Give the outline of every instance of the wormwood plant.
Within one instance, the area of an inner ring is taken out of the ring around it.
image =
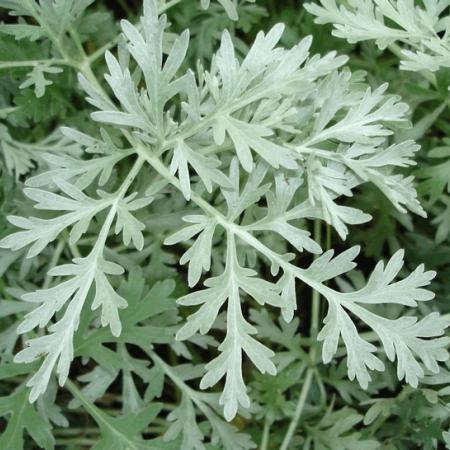
[[[408,105],[388,91],[388,83],[369,86],[364,72],[347,68],[348,57],[333,51],[320,55],[311,51],[313,38],[307,35],[288,48],[280,43],[285,27],[280,23],[249,38],[265,8],[247,1],[192,2],[144,0],[136,19],[131,6],[121,6],[127,17],[117,27],[102,3],[91,0],[0,0],[11,16],[0,28],[5,55],[19,54],[1,62],[0,125],[4,195],[5,235],[1,241],[0,267],[3,275],[0,315],[3,319],[0,377],[5,380],[5,396],[0,398],[0,412],[6,419],[0,449],[43,448],[147,449],[262,448],[368,449],[389,448],[388,433],[399,434],[395,417],[412,410],[436,427],[411,441],[430,449],[449,437],[434,422],[448,420],[448,411],[431,389],[416,391],[420,383],[443,385],[450,375],[438,365],[448,359],[448,318],[424,304],[435,296],[427,287],[436,275],[421,264],[411,271],[404,270],[404,253],[401,249],[366,273],[354,270],[360,247],[345,245],[345,239],[359,227],[367,227],[372,218],[355,199],[370,185],[403,217],[428,217],[417,195],[411,169],[420,148],[405,130],[411,118]],[[429,1],[421,9],[408,1],[349,2],[348,9],[326,0],[305,6],[322,23],[336,23],[336,34],[353,42],[370,39],[402,56],[401,68],[429,73],[448,67],[449,47],[443,14],[449,2]],[[211,33],[214,54],[190,47],[190,32],[199,48],[205,33]],[[179,30],[183,12],[195,18],[192,30]],[[90,416],[91,431],[77,430],[83,410]],[[200,25],[204,18],[217,27],[207,31]],[[389,421],[396,424],[391,431],[380,430]],[[19,132],[37,123],[26,138]]]

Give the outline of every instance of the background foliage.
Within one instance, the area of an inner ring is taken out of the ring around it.
[[[267,449],[450,449],[448,344],[450,256],[450,132],[449,127],[450,1],[381,0],[300,2],[214,0],[130,1],[76,0],[0,0],[0,148],[1,152],[0,333],[0,448],[9,449]]]

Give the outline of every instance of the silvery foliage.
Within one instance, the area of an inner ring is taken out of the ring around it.
[[[16,180],[25,175],[31,170],[37,166],[47,165],[47,159],[58,158],[62,160],[70,155],[79,155],[83,152],[78,143],[67,137],[58,129],[39,142],[35,143],[27,143],[19,142],[11,136],[6,126],[0,124],[0,149],[3,155],[7,172],[15,176]]]
[[[440,68],[450,68],[450,19],[448,14],[449,0],[426,0],[418,4],[413,0],[350,0],[344,4],[340,4],[334,0],[321,0],[317,3],[309,3],[305,5],[306,9],[316,17],[316,23],[330,23],[334,25],[333,35],[346,39],[352,43],[369,40],[374,40],[380,49],[390,48],[401,57],[401,68],[405,70],[417,71],[422,70],[436,71]]]
[[[421,265],[408,276],[397,279],[403,265],[403,251],[398,251],[387,263],[379,262],[363,288],[339,293],[328,282],[352,270],[360,248],[353,247],[337,255],[332,249],[324,252],[308,231],[313,220],[325,221],[345,240],[350,226],[362,224],[372,219],[367,213],[345,204],[356,188],[368,181],[380,189],[399,211],[426,215],[417,199],[412,178],[399,175],[396,169],[413,165],[418,146],[412,141],[389,144],[394,127],[406,121],[407,106],[398,98],[386,95],[386,84],[375,89],[367,88],[359,73],[352,74],[344,67],[347,58],[332,52],[323,56],[309,54],[310,36],[288,50],[278,46],[284,27],[278,23],[267,34],[259,33],[245,57],[236,55],[231,36],[226,30],[209,68],[185,69],[184,62],[189,43],[189,32],[167,39],[165,16],[159,16],[155,0],[145,0],[140,28],[124,20],[121,24],[125,44],[119,48],[118,56],[106,53],[108,73],[104,76],[115,97],[111,99],[94,81],[80,76],[80,82],[95,109],[92,120],[118,128],[129,143],[129,149],[118,148],[104,130],[98,139],[71,129],[62,129],[64,137],[80,145],[89,158],[44,154],[49,169],[29,179],[24,194],[35,202],[35,209],[53,212],[43,217],[9,217],[10,222],[21,229],[1,240],[0,247],[15,250],[29,248],[27,257],[34,257],[64,232],[69,231],[69,245],[73,247],[84,236],[94,237],[90,251],[50,270],[49,275],[58,279],[53,286],[24,295],[24,300],[36,306],[25,317],[17,332],[26,334],[37,327],[48,330],[26,341],[26,347],[16,355],[16,362],[30,362],[43,358],[40,368],[29,381],[31,402],[45,392],[54,368],[63,386],[74,355],[73,340],[91,291],[93,295],[92,310],[99,310],[97,325],[109,326],[114,337],[121,334],[120,310],[128,304],[115,290],[110,280],[125,270],[106,256],[109,243],[120,233],[124,244],[139,251],[152,242],[152,233],[135,215],[152,202],[154,195],[183,196],[194,212],[184,218],[186,226],[166,238],[166,245],[186,243],[187,249],[179,263],[188,265],[188,281],[192,291],[177,302],[186,307],[198,306],[177,333],[178,340],[195,339],[196,333],[207,334],[216,323],[220,310],[226,311],[225,337],[218,348],[218,356],[207,364],[199,387],[206,389],[225,379],[220,401],[226,419],[231,421],[240,407],[251,406],[242,372],[244,354],[261,371],[276,375],[273,351],[258,341],[257,331],[242,305],[249,298],[279,309],[284,321],[292,321],[297,307],[296,283],[304,283],[321,294],[328,304],[328,312],[318,338],[323,344],[323,362],[330,362],[341,344],[347,353],[348,376],[366,389],[371,379],[370,370],[384,371],[385,359],[396,361],[398,378],[416,387],[426,371],[438,372],[438,362],[448,359],[448,339],[442,336],[450,321],[433,313],[419,320],[412,310],[396,319],[378,314],[379,305],[392,304],[414,307],[434,297],[426,288],[435,275]],[[118,163],[126,159],[135,161],[129,173],[119,176],[119,187],[111,192],[104,191]],[[297,267],[289,249],[318,256],[308,268]],[[179,414],[193,418],[193,405],[185,399],[172,417],[179,432]],[[367,342],[357,329],[361,323],[373,330],[379,340]],[[203,275],[212,271],[212,259],[219,262],[201,290],[198,286]],[[263,265],[270,265],[272,282],[262,275]],[[136,187],[148,183],[147,191]],[[163,190],[170,183],[173,190]]]

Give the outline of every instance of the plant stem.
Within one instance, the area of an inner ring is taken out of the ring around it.
[[[33,67],[41,65],[64,65],[75,66],[74,62],[64,59],[43,59],[41,60],[35,60],[13,61],[4,61],[0,62],[0,70],[3,69],[19,68],[26,67]]]
[[[260,450],[267,450],[268,447],[270,430],[271,422],[270,420],[267,416],[264,423],[263,433],[260,448]]]
[[[313,338],[317,335],[319,323],[320,299],[320,293],[316,290],[312,290],[312,306],[311,323],[310,334]],[[319,220],[315,220],[314,225],[314,239],[320,246],[321,242],[321,224]],[[314,354],[315,357],[315,345],[312,343],[310,353]]]
[[[82,446],[87,446],[91,447],[96,444],[96,440],[92,439],[84,438],[56,438],[56,445],[59,446],[73,445]]]
[[[159,10],[159,14],[161,14],[169,9],[174,6],[181,2],[181,0],[171,0],[164,4],[163,4]]]
[[[288,450],[291,441],[296,429],[303,410],[306,403],[307,396],[311,385],[312,379],[314,372],[312,369],[308,369],[305,379],[294,414],[282,444],[279,450]]]
[[[54,268],[58,263],[61,255],[64,249],[65,245],[66,244],[65,239],[60,239],[53,253],[47,272],[43,285],[43,289],[45,289],[49,287],[52,278],[49,274],[50,270]]]
[[[73,244],[69,243],[69,248],[73,256],[74,257],[78,258],[82,258],[82,255],[79,250],[77,244]]]
[[[313,377],[316,372],[315,364],[317,347],[315,342],[312,342],[310,348],[309,356],[313,367],[308,368],[305,379],[296,407],[293,417],[289,425],[288,430],[282,443],[280,450],[288,450],[291,441],[300,420],[312,382]],[[315,339],[318,333],[320,309],[320,294],[317,290],[313,289],[312,296],[312,308],[310,333],[311,337]],[[316,242],[320,245],[321,241],[321,224],[319,220],[314,221],[314,237]]]
[[[103,416],[99,412],[96,406],[91,403],[83,394],[73,382],[68,378],[65,383],[65,386],[73,396],[73,397],[78,399],[80,401],[84,408],[89,414],[96,422],[103,422],[104,420]]]

